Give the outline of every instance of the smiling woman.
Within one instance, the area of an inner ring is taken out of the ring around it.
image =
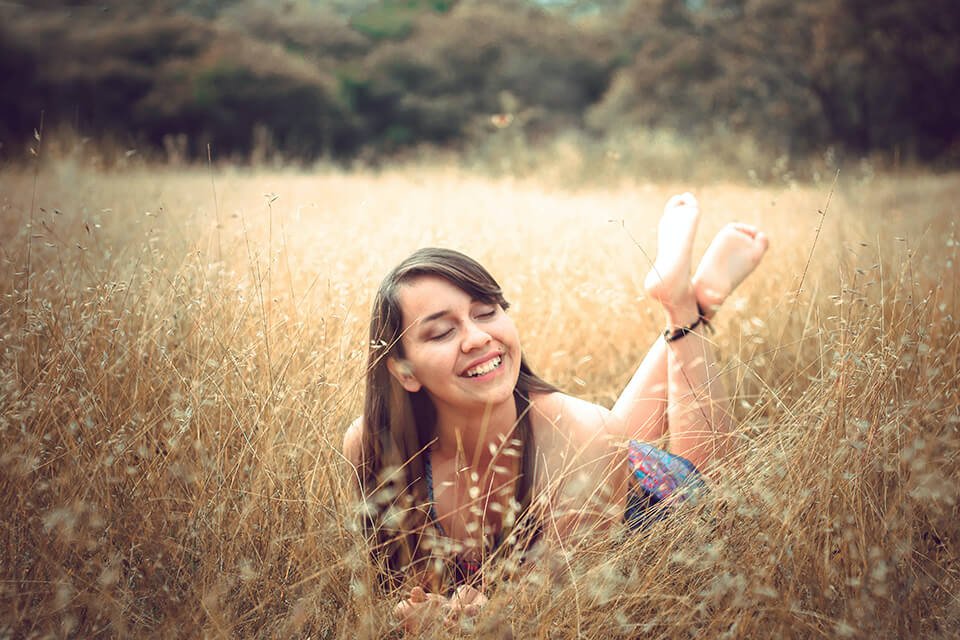
[[[534,374],[523,358],[519,336],[499,285],[481,265],[459,252],[433,248],[418,250],[387,275],[376,296],[371,321],[364,415],[347,430],[343,450],[355,469],[377,560],[387,586],[414,586],[396,610],[408,629],[417,628],[425,614],[442,608],[448,617],[475,610],[484,602],[481,566],[511,550],[522,551],[624,521],[637,528],[666,513],[655,505],[681,500],[703,482],[698,468],[706,473],[725,448],[729,421],[710,343],[702,337],[711,316],[732,290],[757,266],[768,244],[764,234],[751,227],[733,224],[720,231],[691,281],[690,253],[700,211],[692,194],[683,194],[668,201],[659,231],[657,260],[646,282],[647,292],[665,308],[667,329],[650,350],[613,408],[609,409],[566,395]],[[643,443],[666,436],[670,452]]]
[[[438,414],[438,422],[443,424],[476,405],[502,406],[512,395],[515,380],[519,374],[520,358],[519,337],[514,323],[497,301],[476,300],[447,280],[436,276],[423,275],[404,284],[399,291],[399,300],[404,316],[412,319],[401,339],[405,355],[403,359],[389,358],[387,364],[391,372],[409,393],[415,393],[425,388]]]
[[[383,281],[374,304],[370,330],[370,352],[364,413],[347,432],[344,451],[357,470],[364,498],[376,506],[370,525],[380,543],[375,552],[384,563],[385,577],[401,581],[413,573],[434,591],[467,578],[466,566],[479,566],[490,547],[484,539],[492,531],[502,532],[504,522],[529,506],[533,473],[529,409],[531,393],[550,394],[557,390],[532,373],[522,356],[517,328],[506,312],[509,306],[496,282],[483,267],[463,254],[443,249],[421,249],[395,268]],[[460,506],[475,504],[482,488],[490,499],[483,522]],[[441,527],[447,540],[457,540],[451,562],[445,562],[434,535]],[[433,476],[440,478],[434,495]],[[494,452],[483,444],[496,443]],[[466,469],[467,451],[472,467]]]

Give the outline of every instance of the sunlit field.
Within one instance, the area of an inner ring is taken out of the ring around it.
[[[691,188],[703,206],[696,257],[724,222],[736,219],[761,226],[771,236],[771,249],[759,268],[718,314],[714,334],[737,425],[737,450],[707,499],[636,536],[595,536],[543,560],[508,582],[491,566],[485,588],[491,600],[475,621],[436,634],[489,638],[878,637],[953,637],[960,627],[960,304],[958,290],[960,180],[956,176],[843,174],[810,184],[653,184],[628,180],[601,187],[565,187],[554,180],[491,178],[439,166],[363,172],[142,167],[101,171],[74,162],[50,162],[0,173],[2,369],[0,373],[0,637],[400,637],[390,613],[397,596],[379,593],[356,516],[351,480],[339,451],[345,428],[361,409],[370,302],[382,275],[412,250],[430,244],[460,249],[482,261],[503,284],[533,369],[566,391],[610,406],[661,328],[662,319],[641,288],[656,246],[656,222],[668,196]]]

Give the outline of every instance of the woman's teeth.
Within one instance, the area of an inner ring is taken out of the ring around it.
[[[471,369],[466,372],[466,377],[477,377],[490,372],[499,367],[502,361],[501,355],[494,358]]]

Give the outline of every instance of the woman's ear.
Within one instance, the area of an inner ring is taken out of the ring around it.
[[[422,386],[413,373],[412,367],[406,359],[399,359],[389,356],[387,359],[387,365],[390,372],[404,388],[406,390],[411,393],[415,393],[420,390]]]

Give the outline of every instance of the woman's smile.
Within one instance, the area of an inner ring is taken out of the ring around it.
[[[403,382],[408,391],[426,390],[436,405],[470,411],[491,403],[495,405],[512,400],[520,364],[520,343],[514,323],[497,303],[476,299],[447,281],[437,277],[423,276],[403,285],[399,296],[405,328],[402,339],[404,358],[412,374]]]
[[[470,366],[465,372],[461,374],[464,377],[480,380],[492,378],[498,373],[503,360],[503,355],[500,353],[495,353],[489,356],[486,356]]]

